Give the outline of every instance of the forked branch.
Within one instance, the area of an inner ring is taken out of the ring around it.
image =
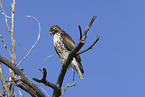
[[[17,74],[19,76],[20,76],[22,82],[23,82],[30,87],[35,91],[38,97],[45,97],[45,96],[42,91],[38,88],[34,82],[30,80],[27,76],[25,76],[23,72],[10,61],[6,59],[0,55],[0,62],[1,62],[14,71],[16,75]]]
[[[37,82],[45,84],[45,85],[50,87],[55,91],[60,91],[55,84],[52,83],[47,80],[46,81],[47,72],[45,68],[43,68],[43,71],[40,71],[43,73],[43,77],[39,79],[35,78],[32,79],[35,80]]]
[[[92,49],[92,47],[96,44],[100,37],[96,36],[96,38],[94,42],[93,42],[91,46],[90,46],[86,49],[82,51],[78,52],[77,51],[77,55],[81,54],[91,49]]]

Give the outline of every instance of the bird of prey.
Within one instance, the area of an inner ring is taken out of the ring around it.
[[[61,62],[63,63],[67,58],[69,54],[73,49],[76,45],[73,39],[65,32],[59,27],[57,25],[53,25],[50,29],[50,35],[54,34],[53,35],[53,37],[54,47],[56,51],[59,56]],[[78,55],[76,56],[75,56],[69,66],[76,70],[77,73],[80,79],[83,79],[84,77],[83,75],[84,71],[81,63],[81,59],[79,55]]]

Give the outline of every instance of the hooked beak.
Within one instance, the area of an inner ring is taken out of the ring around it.
[[[52,35],[53,34],[50,30],[50,35]]]

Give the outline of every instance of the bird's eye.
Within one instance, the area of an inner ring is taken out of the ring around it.
[[[52,31],[56,30],[56,28],[53,28]]]
[[[57,28],[55,26],[52,30],[53,32],[57,32]]]

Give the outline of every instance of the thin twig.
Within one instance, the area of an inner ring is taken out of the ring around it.
[[[93,16],[93,17],[90,22],[88,26],[86,28],[83,34],[83,36],[87,36],[86,35],[90,28],[93,22],[96,18],[96,16]]]
[[[64,89],[62,89],[62,92],[60,97],[62,97],[67,88],[72,87],[76,85],[75,80],[74,76],[75,78],[75,71],[73,71],[73,84],[71,85],[69,85],[69,83],[66,85]]]
[[[41,64],[40,66],[44,64],[43,63],[49,58],[57,55],[58,54],[52,54],[54,55],[49,55]]]
[[[17,42],[24,50],[28,52],[28,50],[24,47],[17,41]]]
[[[2,91],[3,88],[2,87],[1,85],[0,87],[1,89],[2,88],[1,90],[0,88],[0,92],[2,92],[0,93],[0,97],[2,97],[1,94],[2,93],[4,94],[3,90]]]
[[[49,94],[44,90],[46,89],[44,89],[39,85],[37,84],[46,94],[48,97],[50,97]]]
[[[82,37],[82,32],[81,27],[82,26],[78,25],[80,34],[80,41]]]
[[[3,89],[2,86],[0,86],[1,90],[0,88],[0,92],[4,93],[2,89]],[[0,64],[1,64],[1,63],[0,62]]]
[[[66,85],[64,89],[62,89],[62,92],[60,97],[62,97],[62,96],[66,90],[67,88],[72,87],[76,85],[75,81],[72,85],[69,85],[69,83]]]
[[[7,18],[11,19],[11,17],[6,15]],[[0,9],[0,14],[1,12],[4,16],[4,14]]]
[[[10,55],[11,58],[12,56],[12,55],[8,48],[7,47],[5,42],[1,34],[0,33],[0,37],[5,49],[7,50]]]
[[[20,95],[20,97],[24,97],[24,96],[18,88],[18,91]]]
[[[89,50],[89,49],[93,49],[91,48],[96,44],[100,37],[96,36],[96,39],[91,46],[84,50],[77,53],[77,55],[81,54]]]
[[[4,89],[4,94],[9,97],[13,97],[14,95],[10,92],[8,84],[6,81],[6,79],[4,75],[3,68],[1,62],[0,63],[0,78],[3,91]]]
[[[4,10],[1,2],[0,1],[0,5],[4,16],[5,16],[5,20],[8,31],[11,32],[11,31],[8,24],[7,16]]]
[[[33,78],[33,80],[35,80],[37,82],[45,84],[47,86],[51,87],[53,90],[60,91],[55,84],[52,83],[46,80],[47,72],[45,68],[43,68],[43,71],[41,69],[42,74],[43,73],[43,77],[39,79],[37,78]]]
[[[39,32],[38,37],[36,41],[29,51],[28,52],[20,62],[19,62],[17,66],[19,66],[23,61],[30,53],[35,46],[38,42],[40,38],[40,34],[41,30],[40,23],[35,17],[31,16],[26,16],[29,17],[34,18],[37,22],[39,26]]]

